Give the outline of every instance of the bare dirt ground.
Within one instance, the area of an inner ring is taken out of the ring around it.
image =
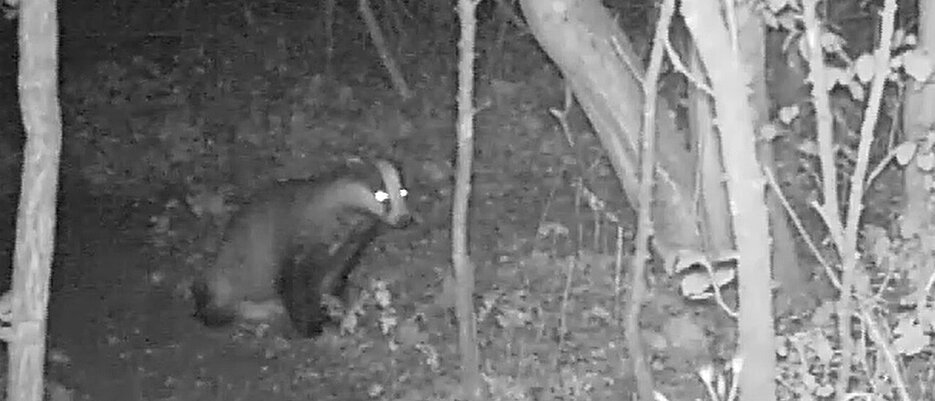
[[[67,363],[50,362],[49,377],[73,391],[74,399],[103,400],[414,400],[447,399],[457,391],[457,357],[455,329],[446,308],[442,277],[449,265],[447,205],[416,202],[415,209],[423,215],[422,225],[404,231],[386,233],[366,256],[356,278],[359,283],[376,276],[390,283],[401,327],[386,336],[371,319],[352,334],[338,335],[335,328],[318,340],[287,339],[272,333],[257,335],[241,330],[208,330],[190,318],[191,306],[170,280],[157,279],[184,255],[163,255],[146,243],[146,208],[101,212],[95,199],[79,199],[64,203],[50,311],[50,347],[70,358]],[[618,380],[627,360],[619,348],[622,340],[617,329],[598,318],[598,310],[610,304],[606,289],[612,282],[610,257],[587,249],[577,260],[583,266],[567,280],[567,258],[559,255],[573,248],[540,228],[574,220],[573,196],[560,179],[551,181],[554,191],[547,185],[529,183],[531,175],[479,172],[471,221],[473,257],[477,264],[481,351],[494,399],[510,399],[506,394],[525,394],[514,399],[536,399],[534,391],[552,395],[541,399],[608,399],[628,392],[628,382]],[[660,312],[648,311],[647,325],[671,352],[659,377],[672,377],[670,369],[683,370],[710,358],[702,326],[683,311]],[[562,340],[554,334],[563,320],[569,332]],[[690,387],[676,381],[673,387],[691,394]],[[659,313],[681,315],[670,320]],[[586,225],[571,230],[594,230]]]
[[[157,280],[162,271],[171,270],[179,255],[162,255],[146,242],[148,212],[145,208],[108,210],[116,202],[67,197],[62,207],[50,312],[50,347],[68,357],[68,363],[50,362],[49,376],[74,392],[75,399],[104,400],[310,400],[421,399],[421,395],[406,396],[401,388],[408,386],[418,388],[444,386],[456,378],[445,373],[456,360],[454,329],[443,308],[434,308],[432,297],[440,297],[440,274],[448,265],[448,228],[446,221],[438,221],[439,205],[415,201],[414,207],[422,219],[421,224],[404,231],[386,233],[366,256],[358,277],[380,277],[394,284],[400,309],[428,311],[431,325],[442,329],[424,338],[441,347],[446,360],[438,370],[418,378],[420,354],[408,348],[396,353],[386,348],[386,338],[371,326],[353,335],[339,336],[334,329],[319,340],[286,339],[274,333],[258,336],[238,330],[208,330],[191,318],[191,304],[179,294],[173,282]],[[471,222],[482,287],[487,289],[498,274],[494,261],[522,258],[523,243],[533,237],[545,202],[533,195],[537,188],[511,180],[482,182]],[[504,174],[479,174],[489,180]]]
[[[75,399],[107,400],[255,400],[318,399],[350,400],[367,399],[367,387],[379,382],[380,377],[368,377],[368,370],[354,370],[348,355],[366,356],[367,350],[348,351],[345,347],[357,345],[334,336],[316,341],[283,338],[273,335],[255,337],[235,335],[236,330],[208,330],[190,318],[191,305],[177,294],[171,285],[155,283],[151,278],[171,260],[157,254],[145,243],[145,218],[143,210],[133,211],[125,222],[115,212],[95,210],[95,200],[82,200],[66,206],[62,223],[67,233],[61,236],[55,266],[55,281],[50,308],[50,347],[68,357],[68,363],[50,363],[50,376],[74,392]],[[367,263],[373,264],[376,255],[371,255]],[[393,257],[380,255],[382,261]],[[412,279],[420,275],[406,274]]]

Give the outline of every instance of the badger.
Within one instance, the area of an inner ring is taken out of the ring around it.
[[[369,163],[358,163],[309,179],[281,181],[254,196],[232,216],[222,236],[215,262],[196,277],[191,288],[195,306],[194,316],[208,327],[222,327],[243,318],[241,306],[245,303],[262,303],[279,298],[296,331],[304,337],[314,337],[321,333],[328,316],[321,303],[324,294],[344,299],[348,278],[357,265],[364,250],[379,234],[382,227],[403,228],[413,220],[405,201],[408,192],[402,185],[398,168],[388,161],[379,159]]]

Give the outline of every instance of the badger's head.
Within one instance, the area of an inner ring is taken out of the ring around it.
[[[391,226],[400,228],[405,226],[412,222],[412,216],[407,206],[406,201],[408,194],[408,190],[403,186],[399,171],[394,165],[385,160],[380,159],[373,162],[379,172],[382,179],[383,187],[373,192],[374,199],[384,205],[383,221]]]
[[[396,166],[386,160],[378,159],[373,162],[379,172],[383,183],[382,187],[373,192],[373,199],[382,204],[384,212],[382,221],[391,226],[399,228],[409,225],[412,221],[412,216],[406,203],[409,192],[403,185],[402,179]]]
[[[409,192],[403,185],[399,170],[389,161],[378,159],[370,163],[361,163],[357,161],[351,161],[353,173],[346,176],[332,184],[330,194],[333,200],[325,203],[347,206],[372,216],[393,228],[403,228],[412,222],[412,216],[405,202]]]

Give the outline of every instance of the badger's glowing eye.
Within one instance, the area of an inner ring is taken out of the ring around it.
[[[390,197],[388,193],[382,190],[374,191],[374,198],[379,202],[384,202],[388,201]],[[408,189],[400,189],[399,194],[402,199],[408,196]]]
[[[375,199],[379,202],[384,202],[388,200],[389,199],[389,195],[386,191],[379,190],[374,193],[374,195]]]

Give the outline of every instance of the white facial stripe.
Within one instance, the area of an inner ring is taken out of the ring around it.
[[[391,224],[396,224],[402,216],[409,214],[403,199],[407,192],[402,186],[398,170],[391,164],[384,160],[376,160],[374,163],[377,167],[383,179],[384,185],[388,192],[382,192],[389,199],[390,205],[389,213],[384,217],[387,222]],[[379,191],[375,195],[379,201],[381,196]]]

